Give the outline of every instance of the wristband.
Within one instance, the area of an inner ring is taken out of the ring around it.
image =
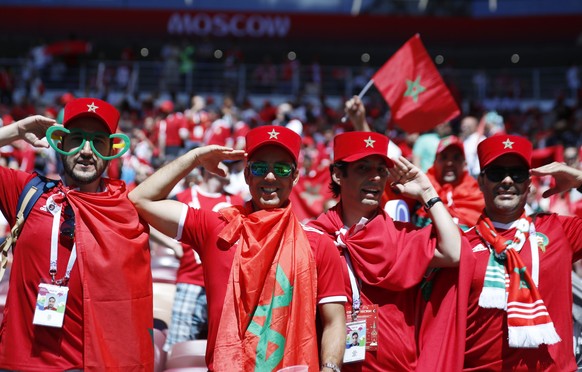
[[[326,362],[321,365],[322,370],[324,368],[328,368],[335,372],[339,372],[341,371],[339,367],[335,364],[334,363]]]
[[[440,197],[433,197],[424,204],[424,208],[427,213],[436,203],[442,202],[442,201]]]

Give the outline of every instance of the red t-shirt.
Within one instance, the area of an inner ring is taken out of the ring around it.
[[[232,205],[243,205],[244,201],[238,196],[233,196],[225,194],[215,193],[206,193],[197,186],[191,188],[187,189],[176,195],[177,200],[189,205],[191,208],[216,211]],[[202,267],[202,263],[197,253],[188,245],[182,243],[184,253],[180,260],[180,265],[178,269],[176,283],[183,283],[192,284],[200,286],[204,286],[204,276]]]
[[[213,370],[213,351],[216,340],[230,273],[236,248],[236,244],[225,250],[217,247],[218,235],[226,225],[226,221],[216,212],[184,207],[177,239],[196,247],[202,261],[208,263],[203,266],[206,283],[206,290],[208,305],[208,314],[209,324],[206,359],[209,369]],[[319,232],[306,227],[305,232],[313,250],[317,268],[317,303],[334,302],[345,302],[345,292],[341,281],[337,281],[337,273],[341,268],[341,263],[337,256],[337,251],[332,241]]]
[[[159,122],[158,125],[160,134],[165,132],[166,140],[166,146],[183,146],[183,141],[179,134],[181,128],[187,128],[187,121],[185,116],[181,113],[174,113],[169,115],[168,115],[166,119]]]
[[[45,207],[48,197],[58,192],[55,188],[41,196],[29,214],[18,239],[10,274],[10,287],[8,292],[0,334],[0,368],[19,370],[52,371],[61,371],[69,369],[83,368],[83,316],[81,280],[77,263],[72,269],[66,306],[65,320],[62,328],[57,328],[42,326],[34,326],[32,322],[40,283],[50,283],[49,267],[50,261],[50,239],[53,216]],[[33,176],[32,174],[12,171],[0,166],[0,207],[12,227],[14,223],[18,199],[25,185]],[[57,272],[59,279],[65,272],[72,245],[64,245],[59,238]]]
[[[508,348],[507,313],[500,309],[488,309],[479,307],[478,302],[483,285],[490,250],[486,248],[474,229],[465,232],[471,243],[476,261],[471,287],[467,318],[467,331],[465,357],[465,371],[486,370],[539,371],[573,371],[577,369],[573,353],[572,334],[572,284],[571,279],[572,263],[582,258],[582,219],[575,217],[566,217],[553,214],[541,214],[534,220],[538,239],[545,243],[545,252],[539,248],[539,292],[547,308],[556,330],[562,341],[552,345],[542,345],[537,348]],[[528,243],[518,253],[530,273],[532,269],[532,255]],[[508,240],[513,238],[516,229],[502,230],[498,228],[497,231]]]

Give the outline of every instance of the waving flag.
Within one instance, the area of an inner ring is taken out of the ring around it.
[[[392,114],[392,120],[408,133],[423,132],[428,130],[459,115],[460,111],[456,103],[423,45],[420,36],[417,34],[410,39],[378,70],[372,78],[375,85],[390,106]]]

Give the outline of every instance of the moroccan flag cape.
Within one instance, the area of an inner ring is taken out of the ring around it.
[[[404,242],[398,239],[393,220],[380,209],[377,216],[369,221],[361,228],[355,225],[344,234],[339,233],[344,226],[341,217],[342,202],[340,202],[316,220],[311,222],[310,225],[333,236],[337,236],[337,245],[341,247],[345,246],[349,252],[355,274],[363,283],[395,291],[411,288],[421,282],[423,275],[423,270],[417,270],[420,275],[401,275],[410,272],[406,268],[412,264],[408,259],[408,254],[399,254],[402,250],[394,244],[406,244],[410,246],[415,246],[414,239],[418,240],[418,254],[414,255],[417,260],[414,265],[423,265],[427,267],[434,254],[435,244],[426,244],[426,236],[412,236],[408,241]],[[413,225],[408,224],[410,229],[415,229]]]
[[[547,309],[531,276],[520,257],[519,252],[527,242],[532,245],[534,250],[538,249],[534,224],[529,217],[523,215],[517,223],[516,232],[513,240],[509,241],[497,233],[490,219],[483,212],[476,226],[476,231],[490,248],[490,257],[487,268],[482,292],[479,299],[479,306],[486,308],[496,308],[505,309],[507,313],[508,341],[510,347],[535,348],[542,344],[554,344],[561,341],[555,329]],[[532,261],[532,265],[539,265],[539,262]]]
[[[309,365],[309,371],[319,371],[317,340],[315,327],[316,299],[317,288],[315,259],[305,232],[289,206],[250,213],[249,208],[238,206],[223,209],[219,212],[228,222],[218,237],[231,245],[239,241],[231,270],[214,353],[214,366],[216,371],[276,371],[286,366],[299,365]]]
[[[80,276],[82,280],[84,326],[83,345],[84,371],[120,371],[153,371],[154,349],[151,333],[153,326],[153,307],[152,284],[148,229],[127,197],[127,191],[122,181],[103,179],[107,190],[101,193],[86,193],[73,190],[63,189],[75,213],[75,239]]]
[[[457,185],[445,184],[441,185],[436,179],[434,167],[430,167],[426,174],[449,212],[458,225],[465,231],[475,225],[484,208],[484,201],[478,185],[475,179],[468,174],[465,170],[462,176],[461,183]],[[428,214],[423,208],[419,208],[416,212],[417,217],[419,218],[420,226],[424,226],[421,221],[426,221],[426,224],[431,223]]]
[[[475,260],[469,241],[462,235],[460,263],[458,268],[440,268],[435,270],[432,275],[428,276],[419,294],[417,321],[418,347],[419,353],[416,371],[459,371],[463,370],[465,345],[468,301],[471,283],[475,265]]]
[[[444,122],[451,120],[460,113],[458,106],[444,82],[423,45],[420,36],[417,34],[410,39],[371,77],[375,85],[389,105],[392,113],[392,120],[401,128],[408,133],[425,132]]]

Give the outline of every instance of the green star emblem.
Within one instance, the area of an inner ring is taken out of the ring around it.
[[[421,77],[419,75],[415,80],[415,81],[408,80],[406,81],[407,85],[407,89],[405,93],[404,92],[404,97],[412,97],[413,100],[416,104],[418,100],[418,96],[426,90],[425,86],[420,85],[420,81]]]

